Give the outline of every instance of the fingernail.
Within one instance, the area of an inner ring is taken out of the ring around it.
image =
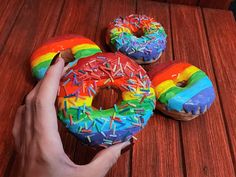
[[[60,52],[60,56],[64,59],[65,63],[69,63],[70,62],[75,60],[73,59],[75,59],[71,49],[67,48],[69,49],[66,49]]]
[[[60,52],[56,54],[53,58],[50,64],[50,66],[54,65],[55,64],[59,61],[59,58]]]

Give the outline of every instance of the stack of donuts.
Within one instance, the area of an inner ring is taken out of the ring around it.
[[[58,109],[58,117],[65,125],[67,129],[85,144],[92,146],[99,146],[106,147],[129,140],[146,125],[148,121],[153,114],[154,109],[158,110],[172,118],[178,120],[187,121],[197,117],[205,112],[209,109],[215,98],[214,89],[212,83],[205,73],[198,68],[186,62],[169,62],[158,64],[151,70],[146,72],[140,64],[149,64],[155,62],[160,58],[166,47],[166,40],[167,36],[162,25],[152,18],[142,15],[130,15],[126,17],[119,17],[111,22],[108,26],[106,36],[106,42],[115,53],[110,53],[102,52],[100,48],[91,40],[79,35],[66,35],[53,38],[36,49],[32,55],[31,60],[32,73],[37,79],[42,79],[50,64],[53,58],[59,55],[66,60],[69,57],[66,74],[62,77],[58,91],[57,105]]]

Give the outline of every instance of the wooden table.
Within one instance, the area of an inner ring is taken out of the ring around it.
[[[137,135],[138,140],[130,150],[124,153],[106,176],[123,177],[131,176],[136,177],[202,177],[206,176],[213,177],[234,177],[236,169],[236,117],[235,113],[236,107],[236,26],[232,13],[228,11],[212,9],[202,9],[198,7],[160,3],[149,0],[49,0],[1,0],[0,11],[0,113],[0,177],[6,177],[11,176],[15,160],[15,154],[11,132],[14,116],[17,108],[21,103],[23,98],[32,88],[34,83],[30,71],[29,58],[33,50],[41,43],[50,37],[67,33],[75,33],[83,35],[95,41],[105,51],[109,51],[104,41],[105,29],[109,21],[118,16],[124,16],[134,13],[145,14],[156,18],[165,28],[168,35],[168,45],[159,62],[178,59],[187,61],[199,67],[207,73],[213,82],[217,95],[215,102],[206,114],[190,122],[182,122],[171,120],[156,111],[143,131]],[[77,140],[64,129],[60,128],[64,147],[69,157],[79,164],[86,164],[94,155],[94,151],[80,145]]]

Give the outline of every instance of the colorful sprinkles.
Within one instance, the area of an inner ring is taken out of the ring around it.
[[[58,100],[59,110],[58,114],[60,119],[70,131],[86,144],[93,146],[101,146],[105,147],[125,141],[129,140],[133,135],[144,127],[151,116],[155,107],[155,96],[154,89],[151,87],[149,77],[147,76],[145,71],[134,62],[120,53],[104,53],[94,55],[82,60],[79,60],[64,76],[61,81],[58,96]],[[120,89],[122,93],[122,102],[119,104],[115,104],[111,109],[97,109],[92,106],[92,102],[95,95],[98,93],[101,86],[114,86]]]
[[[110,23],[107,32],[107,41],[106,39],[107,44],[111,46],[113,50],[119,51],[130,57],[135,60],[139,63],[143,63],[148,62],[148,63],[156,61],[159,58],[166,47],[166,38],[167,36],[163,28],[160,23],[156,22],[154,19],[149,17],[145,15],[137,15],[131,14],[133,15],[126,16],[125,18],[121,17],[116,18],[115,20]],[[141,33],[141,36],[137,37],[137,33]]]

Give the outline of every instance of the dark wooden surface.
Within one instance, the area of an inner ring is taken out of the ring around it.
[[[150,120],[144,130],[137,134],[138,139],[130,150],[125,152],[106,176],[113,177],[157,177],[202,177],[206,176],[215,177],[234,177],[236,168],[236,118],[235,114],[236,104],[236,26],[233,16],[230,11],[211,9],[203,9],[199,7],[176,5],[149,0],[68,0],[43,0],[37,1],[27,0],[23,1],[17,0],[1,0],[0,11],[0,79],[1,83],[0,96],[0,118],[1,122],[0,135],[0,177],[14,176],[15,160],[15,154],[11,132],[15,113],[25,94],[30,91],[35,83],[30,71],[29,58],[33,50],[42,42],[53,36],[69,33],[75,33],[83,35],[93,40],[105,51],[110,51],[104,41],[105,30],[108,23],[117,16],[122,16],[134,13],[146,14],[155,18],[163,25],[168,35],[168,44],[167,49],[158,62],[164,62],[170,60],[185,60],[199,67],[207,73],[212,80],[217,94],[216,100],[210,110],[204,115],[190,122],[181,122],[172,120],[156,111],[154,115]],[[96,152],[83,146],[60,125],[60,132],[66,153],[74,161],[79,164],[86,164],[92,159]],[[155,65],[144,67],[148,70]]]
[[[155,0],[153,1],[164,2],[180,4],[191,5],[196,6],[200,6],[206,8],[206,7],[208,8],[225,9],[227,10],[228,9],[230,5],[233,0]]]

